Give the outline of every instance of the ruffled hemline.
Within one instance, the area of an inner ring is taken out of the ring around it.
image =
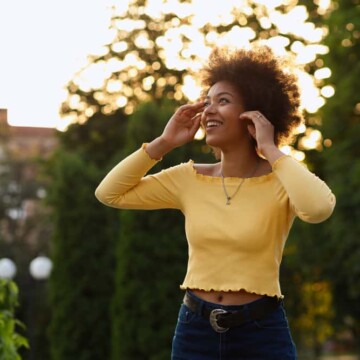
[[[234,288],[227,288],[207,287],[209,288],[201,287],[192,287],[181,285],[180,284],[180,289],[183,290],[197,290],[209,292],[213,291],[226,292],[235,292],[244,291],[251,294],[255,294],[261,296],[278,297],[276,298],[283,299],[284,295],[280,293],[275,292],[259,291],[261,290],[250,289],[246,287]]]

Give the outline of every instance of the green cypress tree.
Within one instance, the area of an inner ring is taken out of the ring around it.
[[[111,332],[110,305],[114,287],[114,240],[118,237],[119,223],[117,214],[100,204],[94,196],[94,191],[107,169],[107,165],[114,153],[121,148],[126,128],[126,116],[119,112],[109,117],[98,113],[83,124],[72,124],[65,133],[58,133],[60,145],[57,151],[47,163],[45,171],[50,178],[49,195],[49,202],[53,210],[52,222],[54,229],[54,235],[52,239],[52,247],[54,267],[49,285],[51,316],[49,335],[52,359],[110,359],[110,338]]]
[[[323,127],[324,136],[332,140],[332,144],[327,150],[323,158],[326,175],[330,185],[337,196],[337,205],[333,216],[330,221],[327,235],[325,253],[328,259],[326,270],[333,283],[338,327],[343,328],[347,318],[347,325],[353,333],[358,353],[360,353],[360,344],[358,340],[360,336],[360,289],[358,285],[360,281],[360,249],[359,242],[360,226],[359,222],[360,214],[360,149],[359,145],[360,133],[360,85],[359,81],[360,75],[360,2],[356,0],[338,0],[333,3],[335,9],[326,21],[330,31],[326,41],[331,51],[324,58],[325,65],[329,66],[332,71],[332,75],[325,85],[332,85],[335,89],[335,95],[329,99],[323,110],[323,116],[326,120]]]
[[[328,281],[332,298],[332,314],[319,315],[312,324],[312,330],[302,336],[316,338],[316,330],[325,316],[330,317],[335,336],[344,330],[353,332],[353,338],[359,354],[360,318],[360,291],[357,285],[360,280],[360,256],[358,236],[360,232],[359,223],[360,176],[359,151],[358,141],[360,136],[360,116],[359,93],[360,87],[358,79],[360,75],[360,2],[356,0],[338,0],[332,2],[330,10],[322,17],[315,13],[313,20],[321,21],[330,30],[323,43],[329,47],[329,53],[322,57],[323,66],[331,68],[331,78],[319,80],[319,87],[331,85],[335,88],[335,95],[327,99],[326,103],[316,116],[316,124],[311,125],[320,129],[323,135],[323,148],[321,152],[312,151],[307,154],[311,168],[326,181],[336,195],[337,203],[332,217],[323,224],[311,225],[296,223],[291,236],[294,246],[284,264],[291,270],[283,277],[288,277],[287,288],[292,289],[292,314],[296,320],[309,311],[303,299],[305,294],[298,291],[304,282]],[[351,351],[349,342],[347,351]],[[293,295],[297,294],[298,302]],[[309,305],[313,307],[313,301]]]
[[[169,359],[172,338],[176,322],[178,309],[183,295],[179,288],[185,274],[187,255],[187,246],[184,230],[184,222],[182,214],[177,210],[133,211],[122,210],[120,214],[121,226],[121,234],[117,248],[116,293],[113,304],[113,359],[132,360],[148,359],[161,360]],[[147,103],[140,107],[129,121],[126,152],[130,153],[140,146],[142,142],[149,141],[159,135],[174,110],[174,106],[166,104]],[[164,158],[152,171],[156,171],[186,161],[194,155],[198,161],[210,155],[202,152],[202,144],[196,141],[167,154]]]
[[[50,299],[52,311],[52,318],[49,333],[52,359],[84,360],[109,358],[110,340],[110,320],[109,303],[113,290],[113,270],[114,266],[113,251],[113,240],[116,236],[117,228],[113,214],[106,208],[100,205],[94,196],[94,190],[100,179],[100,174],[98,169],[94,164],[90,163],[77,153],[70,153],[63,150],[57,153],[53,159],[52,169],[54,180],[51,187],[50,202],[54,207],[54,220],[53,257],[54,267],[50,280]]]

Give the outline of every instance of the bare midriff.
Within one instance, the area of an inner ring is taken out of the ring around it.
[[[195,289],[189,290],[195,295],[205,301],[218,304],[227,305],[242,305],[254,301],[263,297],[263,295],[256,294],[247,292],[245,290],[225,292],[221,291],[207,291]]]

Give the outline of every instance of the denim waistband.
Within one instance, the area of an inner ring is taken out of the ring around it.
[[[215,309],[223,309],[230,312],[242,310],[246,310],[247,309],[253,305],[261,304],[262,303],[267,302],[270,297],[266,295],[258,299],[242,305],[224,305],[222,304],[209,302],[202,299],[197,296],[190,290],[186,290],[187,294],[194,299],[200,304],[199,307],[205,307]],[[278,302],[282,302],[281,298]]]

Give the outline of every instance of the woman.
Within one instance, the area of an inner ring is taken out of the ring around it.
[[[289,156],[283,155],[278,146],[291,136],[292,131],[301,121],[299,94],[295,76],[285,69],[284,64],[266,46],[250,50],[237,50],[230,54],[223,50],[214,50],[203,72],[203,83],[206,94],[205,101],[181,106],[172,116],[161,135],[119,163],[104,179],[96,190],[96,197],[106,205],[118,208],[139,209],[175,208],[183,211],[189,250],[189,258],[186,276],[181,287],[185,292],[184,302],[181,306],[173,342],[172,359],[230,359],[275,360],[296,359],[296,352],[285,315],[279,281],[279,268],[285,243],[295,216],[307,222],[314,223],[323,221],[330,216],[335,205],[335,198],[326,184]],[[192,140],[200,125],[205,129],[207,142],[219,155],[219,162],[211,164],[195,164],[191,161],[172,167],[154,175],[144,175],[169,151]]]

